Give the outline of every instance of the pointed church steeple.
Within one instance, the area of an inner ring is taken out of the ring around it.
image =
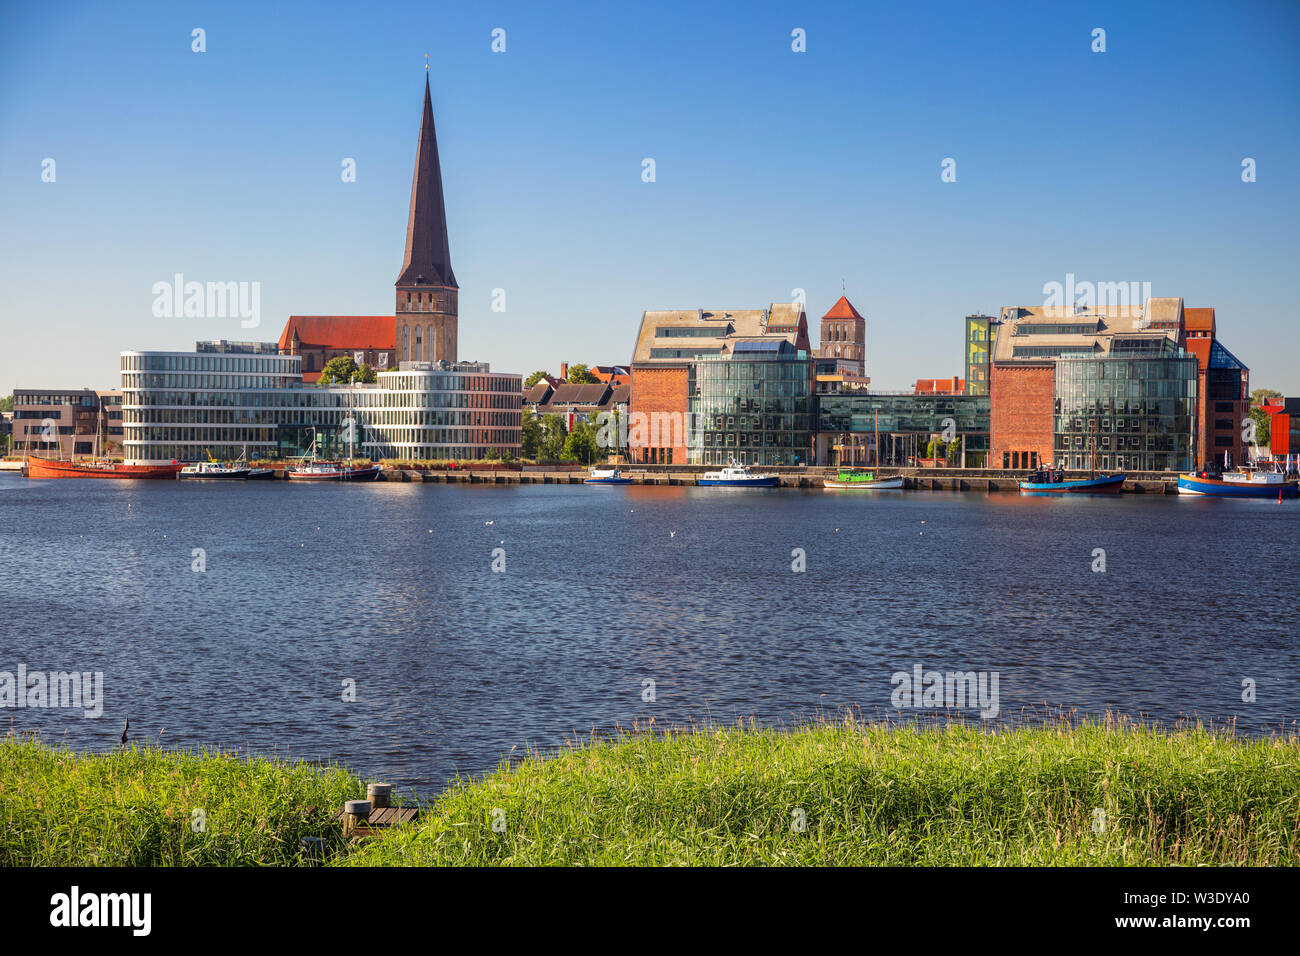
[[[440,164],[431,101],[430,85],[427,74],[421,125],[410,202],[404,260],[397,284],[417,283],[458,288],[451,265]]]
[[[404,260],[396,284],[397,350],[400,361],[457,362],[458,285],[451,267],[441,173],[428,78],[426,73],[426,87],[409,211]]]

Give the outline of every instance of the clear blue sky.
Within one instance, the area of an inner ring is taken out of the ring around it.
[[[196,338],[276,338],[288,314],[390,314],[400,264],[424,78],[424,53],[430,60],[455,272],[461,285],[460,355],[522,373],[570,362],[627,363],[644,308],[759,308],[804,288],[814,329],[846,280],[849,297],[868,318],[868,372],[880,388],[908,387],[914,378],[962,374],[962,315],[1043,301],[1042,285],[1074,273],[1080,280],[1151,282],[1153,293],[1217,308],[1220,339],[1252,368],[1252,384],[1300,393],[1300,4],[1248,3],[475,3],[5,3],[0,32],[0,394],[19,386],[116,387],[122,348],[191,348]],[[263,325],[247,331],[234,319],[155,319],[151,286],[178,273],[197,281],[260,281]],[[1257,160],[1258,182],[1241,182],[1242,158]],[[191,53],[192,28],[206,29],[207,53]],[[957,182],[939,181],[943,158],[957,160]],[[340,181],[343,158],[356,158],[357,183]],[[490,32],[504,27],[508,52],[493,54]],[[656,159],[657,182],[641,182],[642,158]],[[793,28],[806,29],[807,53],[791,52]],[[1093,28],[1106,29],[1106,53],[1091,52]],[[56,160],[57,182],[41,182],[43,158]],[[491,311],[492,289],[506,289],[506,313]]]

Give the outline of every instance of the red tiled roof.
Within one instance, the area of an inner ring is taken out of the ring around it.
[[[956,395],[963,394],[965,389],[965,380],[955,376],[947,379],[918,379],[914,386],[914,394],[949,394]]]
[[[823,319],[855,319],[862,320],[863,318],[843,294],[827,313],[823,317]]]
[[[354,349],[384,349],[391,350],[396,348],[396,320],[394,315],[382,316],[290,316],[278,341],[279,349],[287,350],[296,330],[302,348]]]
[[[1215,308],[1184,308],[1184,329],[1189,330],[1202,330],[1215,332]]]

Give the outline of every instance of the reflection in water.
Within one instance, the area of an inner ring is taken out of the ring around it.
[[[914,668],[998,672],[1001,721],[1044,707],[1236,721],[1245,733],[1278,727],[1300,717],[1300,658],[1292,628],[1300,506],[1152,497],[1029,499],[1003,494],[923,492],[852,496],[806,491],[657,487],[215,484],[31,481],[0,475],[0,581],[7,618],[0,669],[104,671],[104,717],[89,721],[68,710],[11,709],[14,725],[81,747],[110,749],[126,716],[142,736],[176,746],[218,745],[339,760],[405,787],[434,792],[453,774],[489,770],[513,748],[556,745],[572,734],[642,724],[749,718],[789,724],[851,705],[871,717],[913,719],[891,705],[891,675]],[[1242,678],[1258,681],[1257,702],[1241,702]],[[205,549],[206,571],[190,570],[194,548]],[[490,571],[495,548],[504,549],[505,573]],[[807,571],[792,572],[793,549],[803,549]],[[1106,553],[1106,573],[1091,571],[1098,547]],[[655,681],[655,701],[641,699],[646,678]],[[342,700],[346,681],[355,681],[356,702]]]

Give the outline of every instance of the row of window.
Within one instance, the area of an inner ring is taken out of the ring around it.
[[[299,356],[259,355],[240,355],[224,353],[196,354],[126,353],[121,358],[122,371],[158,371],[248,373],[279,375],[296,375],[301,369]]]

